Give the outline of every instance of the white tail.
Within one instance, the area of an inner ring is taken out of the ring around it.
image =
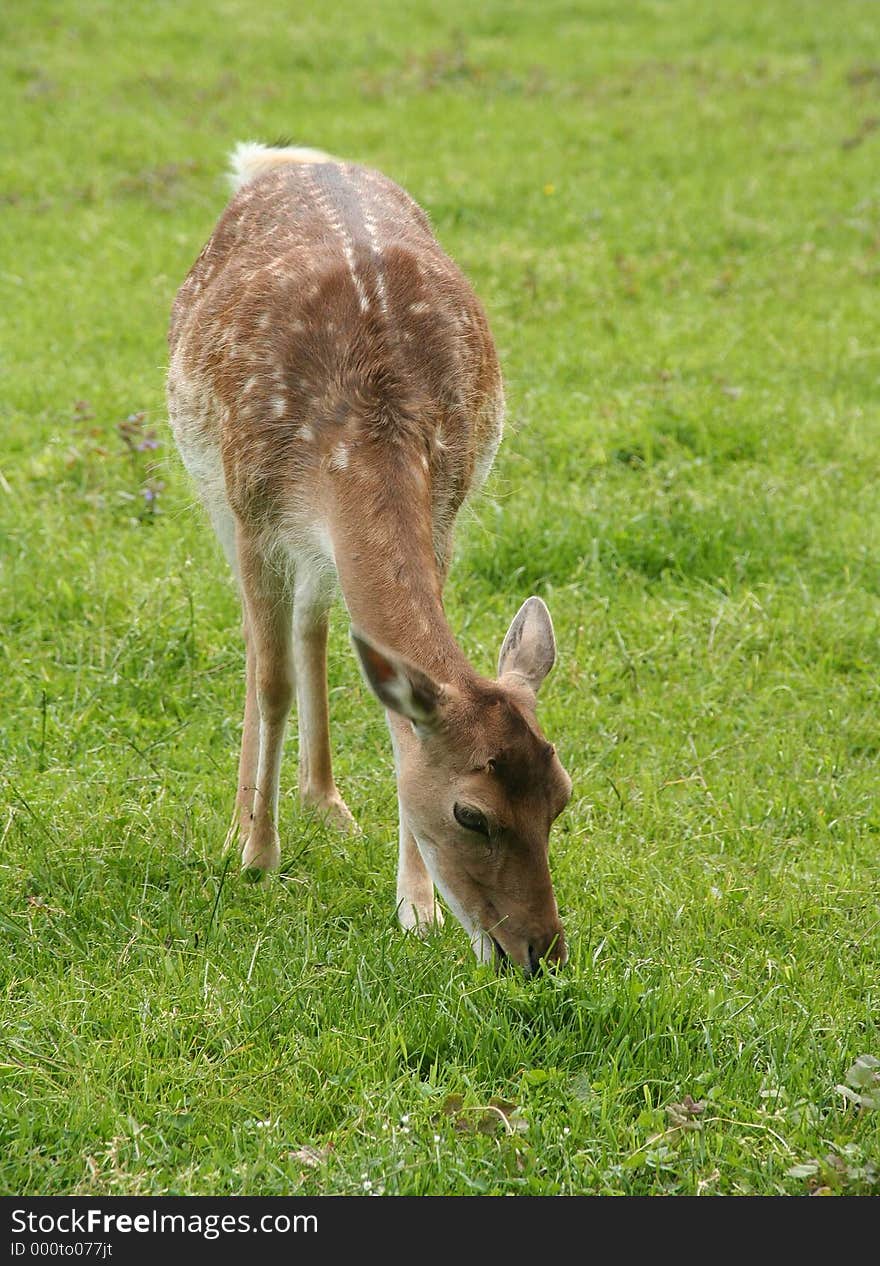
[[[501,648],[498,680],[483,680],[471,667],[447,626],[441,598],[455,518],[463,500],[488,472],[501,435],[503,396],[497,357],[483,310],[466,281],[435,241],[423,211],[397,186],[376,172],[308,150],[247,145],[232,156],[236,193],[176,297],[170,328],[169,413],[181,455],[197,484],[241,588],[246,648],[246,697],[238,792],[244,866],[260,871],[279,865],[278,798],[283,736],[295,693],[299,728],[299,782],[302,799],[345,828],[355,826],[332,776],[326,678],[327,615],[336,574],[353,624],[353,641],[366,680],[388,713],[397,773],[400,819],[397,907],[403,927],[423,931],[439,920],[435,885],[466,930],[480,959],[509,957],[531,975],[542,960],[563,961],[567,954],[546,858],[550,825],[569,799],[571,782],[536,723],[536,692],[556,657],[552,624],[544,603],[531,597],[515,617]]]
[[[287,164],[308,163],[324,163],[337,161],[322,151],[310,148],[287,146],[269,146],[259,142],[240,142],[233,151],[230,157],[230,167],[229,178],[234,193],[246,184],[273,169]]]

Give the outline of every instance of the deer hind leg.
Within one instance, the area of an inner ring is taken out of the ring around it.
[[[239,523],[236,538],[239,576],[245,612],[248,690],[239,779],[239,803],[245,827],[242,866],[259,872],[279,866],[280,850],[277,827],[280,771],[286,723],[294,697],[295,683],[292,637],[293,593],[290,577],[269,560]]]
[[[328,612],[332,599],[332,587],[321,571],[310,569],[304,561],[298,568],[294,604],[293,638],[296,667],[297,710],[299,743],[299,786],[302,804],[314,808],[335,825],[347,831],[357,830],[355,820],[338,791],[333,776],[329,732],[329,715],[327,681]]]
[[[239,586],[243,612],[242,630],[246,654],[246,695],[236,801],[240,841],[243,847],[247,843],[254,817],[254,807],[260,744],[260,718],[256,682],[256,656],[242,584],[238,553],[236,519],[224,496],[217,494],[216,487],[207,493],[203,493],[203,499],[216,534]],[[214,470],[219,473],[222,469],[218,452],[215,457]],[[215,472],[215,486],[220,474]]]
[[[247,843],[254,818],[254,808],[260,745],[260,715],[257,697],[256,653],[250,629],[246,606],[243,601],[243,632],[246,654],[246,696],[238,776],[237,807],[241,843],[243,848]]]

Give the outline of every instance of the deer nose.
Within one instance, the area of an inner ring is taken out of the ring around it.
[[[528,945],[528,965],[525,969],[525,974],[529,979],[541,973],[545,965],[563,965],[568,957],[564,934],[562,927],[558,925],[549,932],[534,939]]]

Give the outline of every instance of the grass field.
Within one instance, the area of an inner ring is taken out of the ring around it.
[[[721,7],[690,0],[292,4],[15,1],[0,12],[0,295],[2,607],[0,611],[0,943],[0,1190],[9,1193],[860,1193],[880,1191],[880,1093],[869,1057],[880,1057],[878,562],[880,183],[880,12],[856,0],[732,0]],[[338,783],[365,832],[349,842],[300,812],[291,738],[283,778],[283,872],[258,888],[242,882],[228,841],[244,688],[235,591],[172,446],[164,411],[165,330],[172,296],[223,207],[225,156],[236,140],[281,135],[374,164],[410,188],[486,303],[506,373],[510,424],[491,482],[461,523],[448,594],[449,620],[477,669],[491,673],[508,620],[528,593],[541,593],[554,613],[560,660],[542,695],[541,721],[574,778],[575,797],[554,831],[550,855],[573,958],[564,973],[532,983],[477,967],[457,925],[423,945],[399,933],[394,916],[396,802],[386,724],[360,680],[340,607],[331,630],[331,693]]]

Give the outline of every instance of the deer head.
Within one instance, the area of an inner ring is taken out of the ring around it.
[[[468,935],[480,961],[509,959],[533,976],[544,962],[565,963],[567,952],[549,870],[548,847],[550,827],[570,799],[571,782],[552,745],[544,738],[536,718],[536,694],[555,660],[555,640],[549,612],[540,598],[530,597],[514,617],[500,650],[497,681],[472,677],[452,682],[437,681],[412,663],[352,630],[352,638],[369,687],[388,711],[394,737],[401,819],[411,832],[433,882]]]

